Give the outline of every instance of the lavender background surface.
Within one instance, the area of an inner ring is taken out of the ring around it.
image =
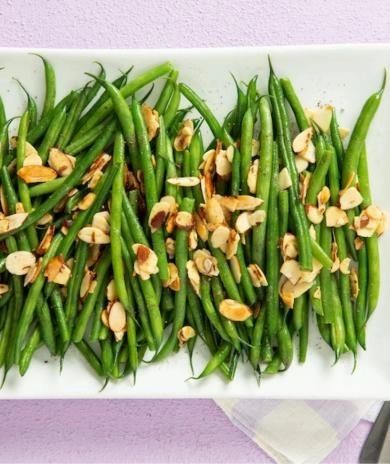
[[[390,2],[383,0],[309,0],[235,0],[204,0],[195,2],[175,0],[156,1],[120,0],[1,0],[0,5],[0,47],[114,48],[201,47],[358,42],[390,42]],[[272,461],[242,433],[236,429],[211,400],[162,400],[134,401],[103,400],[97,401],[5,401],[0,403],[0,462],[56,462],[79,463],[84,462],[195,463],[204,462],[267,463]],[[370,428],[370,423],[362,421],[343,443],[326,459],[328,463],[356,463],[360,448]]]

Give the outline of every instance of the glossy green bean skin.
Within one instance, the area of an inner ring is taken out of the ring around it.
[[[19,362],[19,372],[21,376],[24,376],[30,364],[32,357],[35,352],[39,347],[41,343],[41,337],[40,332],[38,328],[36,328],[26,344],[26,345],[22,351]]]
[[[293,311],[292,309],[293,317],[293,324],[295,331],[299,331],[302,327],[303,325],[304,309],[306,296],[305,295],[301,295],[301,296],[295,299],[294,302]]]
[[[247,181],[249,171],[251,163],[252,153],[252,144],[254,124],[253,114],[251,108],[248,108],[245,113],[242,122],[240,144],[240,160],[241,164],[240,171],[241,189],[240,189],[243,194],[248,194],[249,191]]]
[[[299,331],[299,354],[298,358],[300,363],[304,363],[306,360],[308,348],[309,334],[309,324],[310,314],[307,295],[305,295],[303,306],[303,312],[302,325]]]
[[[266,272],[268,284],[266,288],[266,320],[269,336],[272,338],[276,336],[279,330],[280,321],[279,306],[279,295],[278,291],[279,279],[279,254],[278,250],[279,234],[279,230],[277,208],[278,186],[278,157],[274,155],[272,163],[272,174],[269,198],[269,211],[273,212],[268,218],[267,224],[266,243]]]
[[[343,162],[342,177],[342,186],[345,187],[352,177],[356,180],[358,169],[360,154],[365,142],[368,131],[372,121],[379,107],[385,87],[386,81],[386,72],[380,89],[368,98],[363,107],[353,130],[350,139]]]
[[[303,108],[293,86],[290,80],[285,78],[281,78],[280,82],[283,89],[283,92],[293,112],[297,122],[299,130],[302,132],[309,127],[309,121],[308,121]]]
[[[214,372],[226,359],[229,355],[231,350],[231,345],[227,344],[228,343],[223,343],[208,362],[205,367],[202,371],[197,377],[193,377],[194,380],[198,380],[206,377]]]
[[[203,143],[201,134],[198,129],[192,138],[190,146],[190,176],[198,177],[200,173],[199,171],[199,167],[201,163],[203,154]],[[192,189],[196,204],[195,203],[196,210],[203,201],[203,198],[200,185],[197,185]]]
[[[344,158],[345,156],[345,151],[343,143],[340,136],[338,123],[337,121],[336,112],[334,108],[333,107],[332,117],[330,127],[330,129],[332,144],[336,152],[338,162],[339,166],[341,166]]]
[[[34,54],[42,60],[44,66],[45,78],[45,95],[44,104],[41,115],[41,119],[43,117],[53,109],[55,101],[56,93],[56,78],[54,69],[48,60],[38,54]]]
[[[309,205],[317,205],[317,196],[318,194],[324,186],[330,163],[331,159],[333,155],[333,151],[329,150],[325,150],[323,154],[317,164],[310,178],[309,186],[306,194],[305,203]]]
[[[77,155],[92,144],[107,127],[112,121],[112,117],[110,117],[105,120],[91,129],[90,131],[86,132],[78,138],[74,138],[64,149],[66,153],[73,155]]]
[[[103,375],[103,371],[100,359],[98,357],[96,354],[88,344],[86,341],[83,340],[75,344],[76,347],[93,370],[99,377]]]
[[[292,361],[293,357],[293,346],[291,336],[286,323],[285,320],[282,320],[277,335],[278,339],[278,343],[279,353],[281,360],[286,369],[288,369]]]
[[[180,104],[181,96],[179,85],[175,84],[173,92],[169,102],[163,114],[166,128],[168,130],[175,126],[176,124],[175,118],[177,117]],[[182,117],[179,119],[183,120],[185,113],[181,113]],[[180,113],[179,116],[180,118]]]
[[[155,105],[155,110],[160,114],[164,114],[166,109],[175,89],[178,76],[178,71],[174,69],[170,73],[167,78],[167,80]]]
[[[279,355],[277,353],[268,364],[264,372],[264,374],[268,375],[272,375],[277,373],[280,371],[282,363],[282,361]]]
[[[332,274],[331,279],[331,303],[333,306],[334,320],[331,326],[331,340],[334,351],[335,351],[336,359],[337,360],[343,351],[346,339],[345,338],[345,329],[343,317],[343,312],[341,303],[338,291],[337,284],[335,277]]]
[[[276,146],[273,146],[273,127],[271,109],[268,99],[264,98],[260,98],[259,107],[260,121],[261,125],[260,140],[259,174],[258,175],[256,189],[256,196],[264,200],[259,209],[266,211],[266,217],[264,222],[254,227],[252,235],[252,254],[254,262],[262,268],[264,266],[265,244],[265,240],[268,216],[268,206],[272,168],[272,162],[273,156],[277,156]]]
[[[320,283],[322,304],[324,315],[325,322],[329,324],[333,323],[335,320],[334,306],[333,302],[331,284],[332,277],[330,272],[331,271],[323,267],[320,272]],[[331,234],[331,230],[322,223],[321,226],[320,242],[321,246],[326,253],[330,256],[332,238]]]
[[[38,152],[44,165],[46,163],[49,156],[49,152],[50,148],[56,145],[57,140],[66,121],[66,111],[64,108],[57,116],[57,117],[52,120],[38,149]]]
[[[166,155],[167,145],[167,135],[165,129],[165,125],[164,120],[161,115],[159,118],[159,132],[157,137],[156,146],[156,184],[157,196],[161,198],[164,185],[167,159],[167,153]]]
[[[35,100],[26,89],[21,82],[17,79],[15,79],[25,94],[27,99],[27,110],[29,114],[29,128],[31,129],[36,126],[37,121],[38,113],[36,101]],[[3,125],[0,120],[0,127]]]
[[[61,341],[63,345],[67,344],[71,339],[69,327],[67,322],[62,300],[61,293],[57,287],[52,293],[50,298],[52,311],[55,313],[58,329]]]
[[[260,362],[261,354],[261,347],[264,330],[266,313],[264,309],[260,309],[260,311],[255,323],[252,335],[251,346],[249,352],[249,359],[253,368],[257,370]]]
[[[358,273],[359,291],[356,302],[355,315],[355,328],[358,342],[363,349],[367,348],[366,347],[366,342],[365,331],[368,313],[367,308],[368,273],[368,269],[367,246],[365,245],[362,249],[358,251]]]

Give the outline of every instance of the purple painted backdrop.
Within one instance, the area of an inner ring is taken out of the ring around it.
[[[232,2],[228,0],[203,0],[194,2],[175,0],[156,1],[92,0],[2,0],[0,7],[0,45],[5,47],[114,48],[193,47],[356,42],[390,42],[390,2],[383,0],[314,0],[253,0]],[[0,462],[152,462],[189,463],[208,462],[265,463],[271,460],[230,423],[212,401],[137,401],[8,401],[0,403]],[[370,427],[363,420],[344,442],[326,460],[330,463],[356,462],[360,447]]]

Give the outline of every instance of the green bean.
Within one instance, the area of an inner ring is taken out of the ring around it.
[[[155,110],[160,114],[164,114],[176,86],[176,82],[179,74],[177,70],[172,70],[168,76],[165,85],[162,90],[160,95],[155,105]]]
[[[318,194],[324,186],[330,163],[331,159],[333,155],[333,150],[325,150],[319,161],[318,161],[314,170],[310,178],[308,189],[306,194],[305,203],[308,205],[317,205],[317,196]]]
[[[231,128],[231,134],[234,139],[238,138],[240,133],[242,121],[247,107],[247,95],[243,92],[238,83],[234,75],[232,75],[236,88],[237,94],[237,98],[235,116],[235,120]]]
[[[252,155],[252,141],[253,137],[254,121],[253,114],[251,108],[248,108],[245,113],[242,122],[240,144],[240,153],[241,155],[240,160],[241,166],[240,171],[241,187],[241,192],[244,194],[248,194],[249,191],[247,181],[249,171],[251,163]]]
[[[356,302],[355,315],[355,328],[358,342],[364,350],[366,348],[365,329],[367,318],[367,300],[368,278],[367,252],[367,248],[365,244],[358,252],[358,275],[359,291]]]
[[[37,317],[39,321],[41,335],[44,342],[52,355],[56,354],[56,350],[57,348],[56,344],[56,340],[54,332],[54,327],[49,307],[46,301],[44,301],[43,297],[39,295],[36,305],[36,311]]]
[[[103,375],[107,377],[111,377],[114,363],[114,355],[112,347],[111,340],[108,338],[100,342],[101,350],[101,362]]]
[[[172,146],[170,142],[169,137],[166,137],[166,154],[167,158],[166,163],[166,180],[177,177],[178,175],[176,166],[173,154]],[[178,187],[167,182],[166,183],[166,194],[175,197],[176,201],[180,201],[181,196]]]
[[[99,290],[108,271],[111,264],[111,256],[110,249],[111,248],[107,247],[104,252],[102,256],[99,260],[96,267],[96,286],[94,292],[88,294],[85,300],[82,308],[78,316],[74,329],[72,336],[73,341],[76,343],[80,342],[83,338],[91,315],[93,311],[97,298]]]
[[[169,63],[163,63],[145,72],[123,86],[120,90],[121,95],[126,98],[134,94],[138,90],[162,76],[168,73],[172,70],[172,65]],[[113,108],[113,104],[111,100],[108,100],[102,104],[84,121],[82,126],[78,133],[79,135],[86,132],[103,120],[106,116],[110,114]]]
[[[0,301],[0,308],[1,308],[8,304],[8,303],[13,296],[13,292],[12,289],[9,289],[9,290],[5,295],[1,296]],[[2,311],[3,314],[6,311]]]
[[[345,150],[340,136],[338,122],[337,124],[336,111],[333,107],[332,113],[332,117],[330,127],[331,136],[332,144],[334,148],[336,153],[339,166],[342,166],[342,164],[345,154]]]
[[[173,126],[175,126],[175,118],[177,114],[180,105],[181,95],[179,85],[175,84],[175,86],[170,100],[163,114],[166,128],[168,130]],[[182,113],[184,119],[185,113]]]
[[[210,245],[210,249],[214,257],[216,258],[219,271],[219,275],[227,294],[229,298],[241,302],[242,300],[239,290],[230,269],[225,256],[220,249],[214,248]]]
[[[270,339],[267,332],[266,331],[263,337],[261,348],[261,361],[265,363],[268,363],[272,361],[274,354],[273,349],[271,345]]]
[[[336,360],[338,359],[344,348],[345,342],[345,328],[343,318],[343,313],[336,280],[334,276],[331,276],[331,303],[333,307],[334,318],[334,322],[331,326],[331,337],[332,345],[336,355]]]
[[[191,141],[190,148],[190,176],[199,177],[199,167],[201,163],[203,154],[203,143],[201,133],[198,129],[193,136]],[[195,200],[196,206],[196,210],[203,201],[202,191],[199,184],[192,189]]]
[[[95,81],[93,85],[87,87],[86,95],[85,104],[84,108],[88,106],[89,104],[95,97],[101,88],[99,83]],[[106,73],[105,69],[101,63],[97,61],[95,63],[99,66],[100,70],[99,75],[98,75],[100,79],[105,79],[106,75]]]
[[[171,332],[168,339],[153,359],[157,361],[161,360],[171,353],[177,343],[177,334],[184,322],[186,309],[185,305],[187,297],[187,275],[186,266],[188,259],[188,248],[187,244],[188,236],[188,232],[184,229],[177,229],[176,234],[175,261],[178,270],[178,274],[180,281],[180,289],[175,294],[175,304],[174,317]],[[194,199],[184,198],[180,206],[180,211],[192,213],[194,206]]]
[[[40,332],[38,327],[33,332],[25,346],[21,354],[19,362],[19,372],[21,376],[24,376],[30,364],[32,357],[35,352],[39,347],[41,343],[41,337]]]
[[[288,190],[287,190],[283,190],[278,192],[278,210],[279,232],[279,236],[282,237],[288,232],[289,206]],[[314,256],[313,248],[312,246],[312,251]]]
[[[355,182],[358,169],[360,155],[370,126],[373,119],[380,104],[386,83],[386,71],[381,88],[367,99],[362,109],[351,135],[349,143],[344,157],[342,173],[342,185],[344,189],[352,178]]]
[[[257,298],[256,292],[253,286],[251,278],[247,268],[245,260],[243,247],[241,242],[239,242],[237,248],[236,255],[240,266],[241,272],[241,279],[240,284],[242,287],[247,301],[249,305],[253,305],[256,302]]]
[[[279,353],[281,360],[284,365],[286,369],[290,366],[293,358],[293,346],[291,336],[286,323],[285,318],[281,322],[277,335],[278,337],[278,341]]]
[[[139,221],[139,219],[130,202],[126,195],[124,189],[122,192],[122,207],[128,224],[135,242],[146,246],[150,246],[147,239],[143,228]]]
[[[299,363],[305,363],[306,359],[308,347],[309,333],[309,322],[310,314],[307,297],[305,296],[303,304],[303,316],[302,325],[299,331]]]
[[[27,110],[29,114],[29,125],[30,129],[32,128],[36,125],[37,121],[37,105],[35,100],[34,99],[19,80],[15,78],[14,79],[18,84],[22,90],[25,94],[27,99]]]
[[[268,364],[264,372],[264,374],[270,375],[278,373],[280,371],[282,363],[282,361],[279,355],[280,354],[275,354],[271,361]]]
[[[72,155],[77,155],[92,144],[107,127],[113,120],[113,118],[109,117],[79,137],[74,139],[64,148],[64,151]]]
[[[231,345],[227,343],[223,343],[208,362],[205,367],[199,375],[191,378],[194,380],[198,380],[206,377],[214,372],[225,360],[229,355],[231,351]]]
[[[5,124],[0,127],[0,168],[3,166],[8,156],[9,152],[9,136],[8,132],[9,130],[9,126],[14,119],[13,117],[12,119],[8,120]]]
[[[161,115],[159,118],[159,133],[157,137],[156,146],[156,183],[157,197],[161,196],[164,185],[166,165],[167,161],[167,156],[166,152],[167,146],[166,134],[164,120]]]
[[[13,317],[13,312],[11,309],[12,303],[14,302],[10,301],[7,308],[3,310],[7,312],[5,324],[0,338],[0,367],[4,366],[7,354],[7,349],[9,348],[9,344],[12,340],[10,336],[11,336]]]
[[[279,308],[279,295],[278,291],[279,279],[279,257],[278,244],[279,240],[278,221],[277,206],[278,184],[278,157],[274,155],[272,163],[272,172],[268,211],[272,211],[268,218],[267,224],[266,243],[266,272],[268,284],[266,288],[266,318],[269,336],[272,338],[276,336],[279,330],[280,319]]]
[[[83,356],[89,365],[99,377],[103,375],[103,371],[100,359],[98,357],[91,347],[90,347],[86,341],[83,340],[75,344],[76,347]]]
[[[332,267],[333,263],[330,257],[329,256],[318,243],[317,241],[312,238],[311,239],[311,246],[313,257],[323,265],[326,269],[330,270]]]
[[[29,193],[31,198],[33,198],[52,193],[61,187],[64,182],[66,178],[67,177],[61,177],[42,183],[36,184],[29,188]]]
[[[38,54],[34,53],[32,54],[38,57],[42,60],[44,66],[45,78],[45,95],[44,104],[41,115],[41,118],[47,114],[54,106],[56,94],[56,78],[54,69],[50,63],[43,57]]]
[[[7,121],[5,109],[3,100],[0,96],[0,129],[2,129],[6,123]]]
[[[139,147],[141,163],[144,179],[145,192],[147,211],[148,215],[149,215],[154,204],[158,202],[155,174],[151,158],[151,151],[146,128],[139,104],[134,100],[132,104],[132,111],[134,120],[135,130]],[[169,279],[169,272],[163,230],[158,228],[152,235],[153,248],[158,258],[159,276],[162,281]]]
[[[335,322],[335,314],[333,301],[332,296],[331,281],[332,279],[331,274],[329,269],[323,267],[320,272],[320,280],[321,296],[322,304],[324,315],[325,322],[329,324]],[[321,226],[320,243],[323,250],[329,255],[331,250],[331,243],[332,239],[331,230],[322,222]]]
[[[93,321],[91,326],[91,330],[88,338],[90,342],[94,342],[99,340],[99,334],[101,329],[103,325],[101,319],[102,310],[105,308],[106,298],[106,290],[108,283],[108,279],[106,275],[106,279],[103,283],[99,291],[94,309],[94,316]]]
[[[322,316],[324,315],[321,297],[316,297],[316,292],[321,292],[319,277],[317,276],[312,286],[309,291],[310,297],[310,301],[313,309],[318,315]]]
[[[261,125],[260,142],[259,173],[257,179],[256,192],[256,196],[262,199],[264,203],[258,208],[266,212],[265,221],[254,227],[252,235],[252,254],[254,263],[264,268],[265,242],[266,231],[267,225],[268,205],[270,188],[273,156],[277,156],[276,146],[273,145],[273,128],[271,112],[271,108],[268,99],[262,97],[259,103],[260,121]]]
[[[204,335],[204,324],[202,314],[202,308],[199,299],[190,285],[187,290],[188,312],[191,313],[193,319],[195,323],[195,329],[199,335]]]
[[[52,308],[54,311],[57,323],[57,325],[62,344],[68,343],[70,339],[70,333],[68,325],[65,314],[61,295],[59,290],[56,288],[52,293],[50,299]]]
[[[264,309],[260,309],[260,311],[255,323],[252,335],[251,346],[249,352],[249,359],[253,368],[257,369],[260,362],[261,348],[262,340],[264,331],[265,321],[265,317],[266,313]]]
[[[326,343],[330,346],[332,346],[331,337],[331,325],[325,322],[325,320],[323,316],[317,313],[316,316],[317,322],[317,326],[319,330],[321,336]]]
[[[298,127],[301,132],[309,127],[309,122],[305,114],[305,112],[301,104],[293,86],[290,80],[285,78],[281,78],[280,82],[283,89],[283,92],[295,116],[298,126]]]
[[[279,150],[281,151],[283,162],[289,173],[291,178],[292,184],[289,189],[290,207],[293,220],[295,225],[299,251],[299,261],[302,268],[308,270],[312,270],[312,254],[310,244],[310,238],[308,225],[303,206],[300,201],[298,187],[298,175],[295,163],[295,156],[292,150],[291,146],[289,122],[284,102],[283,92],[279,81],[271,68],[269,86],[270,93],[273,98],[272,103],[274,111],[278,138]]]
[[[293,325],[295,330],[298,331],[302,328],[303,324],[304,311],[304,307],[306,302],[306,295],[302,295],[294,300],[294,304],[292,312],[293,316]]]

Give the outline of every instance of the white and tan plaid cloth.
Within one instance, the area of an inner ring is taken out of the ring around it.
[[[375,401],[325,401],[313,400],[309,401],[232,399],[216,400],[217,405],[224,411],[231,421],[247,435],[279,464],[313,464],[321,462],[349,433],[358,423],[361,419],[374,420],[382,403]]]

